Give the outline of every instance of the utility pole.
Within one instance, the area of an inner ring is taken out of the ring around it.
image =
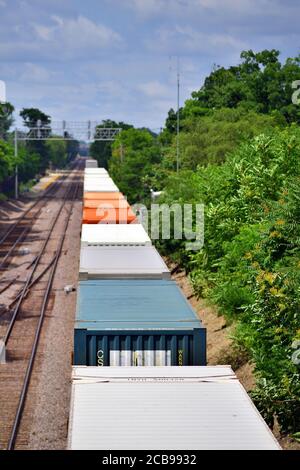
[[[17,128],[15,128],[14,139],[14,153],[16,165],[15,166],[15,199],[18,199],[19,194],[18,187],[18,166],[17,162],[18,154],[18,139]]]
[[[177,129],[176,148],[176,169],[178,173],[179,169],[180,163],[179,165],[180,157],[179,141],[180,125],[180,118],[179,114],[180,108],[180,73],[179,60],[179,56],[177,56]]]

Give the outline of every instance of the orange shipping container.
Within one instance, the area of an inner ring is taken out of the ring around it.
[[[98,199],[114,200],[125,199],[123,194],[120,192],[104,192],[98,191],[100,192],[84,192],[84,201],[87,200],[100,200]]]
[[[97,199],[93,200],[91,199],[87,199],[89,200],[84,200],[84,206],[83,204],[84,209],[89,208],[98,209],[105,208],[126,209],[130,208],[130,207],[126,199],[112,200],[114,199]]]
[[[129,205],[127,208],[122,208],[120,209],[112,207],[108,208],[83,208],[83,217],[82,224],[96,224],[100,223],[107,224],[125,224],[136,223],[136,217]]]

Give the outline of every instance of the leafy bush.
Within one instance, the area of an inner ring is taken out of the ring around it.
[[[235,335],[235,343],[247,351],[255,365],[255,370],[258,380],[253,396],[256,403],[270,425],[277,419],[283,432],[297,432],[300,428],[299,366],[292,361],[293,342],[300,337],[300,168],[300,131],[295,125],[283,130],[276,129],[266,135],[262,134],[243,144],[227,158],[223,165],[198,167],[196,172],[183,172],[168,179],[162,201],[167,202],[192,203],[205,202],[205,245],[199,252],[185,252],[183,242],[179,240],[174,245],[168,241],[159,242],[167,254],[171,249],[173,258],[177,257],[188,270],[196,293],[209,298],[216,303],[228,319],[237,318],[238,324]]]

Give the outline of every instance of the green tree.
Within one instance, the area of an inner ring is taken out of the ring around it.
[[[42,127],[46,127],[50,129],[48,135],[50,136],[51,132],[51,128],[50,126],[51,122],[51,118],[39,109],[35,108],[24,108],[20,113],[20,115],[23,119],[25,126],[30,129],[38,127],[39,122]],[[40,171],[43,172],[45,171],[49,164],[49,160],[50,158],[47,146],[45,141],[32,140],[25,143],[28,151],[32,153],[40,155]]]
[[[108,141],[94,141],[90,146],[90,156],[97,160],[99,167],[103,167],[107,169],[108,167],[109,161],[112,155],[112,142]],[[101,125],[97,126],[99,128],[119,128],[125,130],[127,130],[134,127],[123,122],[118,122],[107,119],[103,121]]]
[[[12,174],[14,166],[14,152],[12,147],[7,143],[2,140],[0,140],[0,182],[2,182],[6,179]]]
[[[146,180],[152,174],[154,165],[160,162],[161,158],[160,148],[157,141],[149,131],[131,128],[127,130],[123,130],[112,145],[112,157],[109,164],[109,170],[112,177],[121,190],[128,198],[131,203],[138,202],[145,198],[149,197],[150,189]]]
[[[237,66],[232,66],[227,69],[223,67],[215,66],[211,73],[205,80],[201,89],[192,93],[192,98],[186,102],[183,112],[187,115],[200,116],[216,108],[232,108],[241,107],[245,109],[267,114],[276,111],[280,112],[288,122],[300,122],[300,112],[298,107],[292,104],[292,82],[300,78],[300,56],[293,58],[288,58],[284,64],[280,63],[278,50],[266,50],[256,53],[250,50],[241,52],[242,62]]]
[[[62,168],[66,165],[67,159],[67,144],[65,140],[47,139],[46,144],[47,151],[49,158],[49,163],[55,168]]]
[[[12,104],[7,102],[8,103],[0,103],[0,139],[7,139],[7,135],[10,128],[13,123],[13,116],[14,108]]]

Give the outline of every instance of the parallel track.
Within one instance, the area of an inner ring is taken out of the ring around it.
[[[42,280],[45,285],[43,289],[41,306],[34,314],[30,312],[30,316],[37,319],[37,323],[33,329],[30,342],[24,341],[24,350],[23,357],[29,356],[22,384],[14,418],[10,433],[7,440],[7,450],[13,450],[15,446],[23,413],[33,368],[43,324],[49,301],[56,270],[59,259],[62,252],[66,234],[73,208],[74,201],[80,196],[81,186],[81,182],[75,179],[66,190],[63,200],[58,211],[53,219],[47,236],[43,243],[38,255],[31,264],[32,268],[30,273],[26,280],[25,284],[10,304],[9,309],[14,308],[5,334],[3,338],[5,344],[8,351],[10,350],[10,340],[18,341],[18,336],[14,337],[14,331],[16,323],[20,316],[26,319],[26,310],[23,305],[30,292],[33,291],[33,287]],[[41,262],[52,233],[58,222],[61,218],[65,207],[66,212],[62,229],[61,229],[54,255],[50,262],[43,266],[43,270],[38,273],[37,271],[41,266]],[[44,279],[47,273],[47,280]]]

